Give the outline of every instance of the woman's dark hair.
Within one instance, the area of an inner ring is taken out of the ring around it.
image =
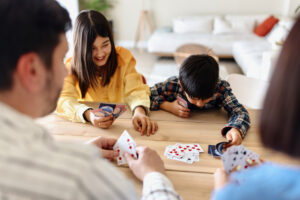
[[[15,70],[17,62],[22,55],[30,52],[34,52],[38,54],[46,65],[47,69],[51,69],[52,65],[52,58],[55,47],[60,43],[60,35],[64,33],[72,27],[71,20],[67,11],[59,5],[56,1],[50,0],[0,0],[0,26],[1,24],[0,33],[0,90],[9,90],[13,84],[12,75]]]
[[[267,147],[277,151],[282,152],[294,157],[300,157],[300,54],[299,56],[300,49],[300,21],[299,17],[287,38],[282,49],[276,65],[264,103],[260,121],[260,135],[262,143]]]
[[[202,54],[204,55],[192,55],[185,59],[180,68],[179,73],[179,78],[181,85],[183,89],[191,98],[206,99],[212,97],[215,91],[219,77],[219,68],[218,64],[214,58],[208,55]]]
[[[91,10],[86,11],[82,11],[78,16],[76,20],[74,31],[74,52],[71,64],[72,73],[76,76],[79,82],[79,86],[81,91],[82,98],[84,98],[89,87],[96,88],[98,85],[98,80],[99,74],[102,78],[101,85],[104,86],[108,84],[117,67],[117,56],[116,52],[112,33],[111,28],[106,18],[102,14],[97,11]],[[93,60],[92,55],[93,44],[97,36],[108,37],[110,41],[111,45],[111,53],[108,59],[106,64],[100,69],[102,70],[97,70],[98,67],[94,64]]]

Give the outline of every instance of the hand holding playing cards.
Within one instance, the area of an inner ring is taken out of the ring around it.
[[[228,141],[232,141],[227,145],[226,144],[226,148],[227,148],[233,145],[240,145],[242,142],[242,138],[241,134],[239,130],[235,128],[231,128],[226,134],[226,138]]]
[[[130,154],[126,153],[125,152],[125,157],[127,161],[129,167],[137,178],[143,181],[144,178],[146,174],[153,172],[158,172],[164,174],[165,170],[163,162],[157,152],[153,150],[148,147],[139,146],[135,148],[138,155],[138,159],[133,158]]]
[[[94,126],[106,129],[107,128],[108,128],[113,124],[114,118],[111,113],[109,115],[105,117],[104,113],[98,112],[94,112],[94,110],[86,110],[84,114],[87,120],[93,124]]]
[[[114,158],[118,156],[118,153],[113,151],[113,147],[117,140],[113,138],[106,138],[100,136],[86,142],[86,144],[93,144],[97,146],[100,150],[101,153],[103,157],[109,159],[109,160],[113,160]]]
[[[221,188],[225,186],[228,181],[228,175],[224,169],[225,168],[217,168],[216,172],[214,174],[214,186],[215,190],[221,189]]]
[[[190,109],[187,108],[180,104],[179,104],[178,100],[176,100],[172,102],[166,102],[168,101],[163,102],[160,106],[161,109],[165,110],[174,114],[180,117],[186,118],[189,117],[190,113]]]
[[[151,119],[147,116],[146,115],[145,110],[141,107],[137,107],[134,112],[134,114],[132,120],[133,125],[135,129],[141,133],[141,135],[147,134],[145,135],[150,136],[150,134],[153,134],[157,131],[158,127],[157,123],[150,120]]]

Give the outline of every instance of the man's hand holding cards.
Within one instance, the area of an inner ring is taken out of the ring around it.
[[[134,158],[137,158],[136,147],[136,143],[126,130],[125,130],[119,138],[113,147],[114,152],[118,153],[120,155],[117,157],[117,161],[118,165],[128,164],[124,156],[124,153],[127,153]]]

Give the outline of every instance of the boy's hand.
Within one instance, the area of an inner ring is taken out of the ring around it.
[[[229,142],[230,141],[232,142],[230,143],[225,147],[227,148],[233,145],[240,145],[242,142],[242,137],[240,131],[237,129],[232,127],[226,134],[226,138]]]
[[[186,118],[189,117],[190,113],[190,109],[186,108],[179,104],[177,100],[176,100],[172,102],[168,102],[166,101],[160,105],[160,109],[161,107],[162,109],[172,113],[180,117]]]

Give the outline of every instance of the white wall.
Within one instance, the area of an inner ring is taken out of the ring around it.
[[[143,0],[115,0],[114,8],[108,13],[108,17],[114,20],[115,39],[118,41],[133,41],[137,27],[139,15],[144,5],[149,11],[151,16],[152,21],[155,27],[170,26],[172,22],[172,18],[176,16],[183,15],[213,14],[264,14],[268,13],[278,15],[293,15],[296,7],[300,4],[300,0],[208,0],[150,0],[143,4]]]
[[[79,0],[57,0],[60,4],[61,6],[65,7],[68,11],[70,15],[72,21],[73,27],[76,18],[79,12],[78,1]],[[67,53],[65,58],[67,59],[68,57],[72,56],[73,50],[73,33],[71,29],[70,31],[68,31],[66,35],[67,35],[67,39],[69,44],[69,51]]]

